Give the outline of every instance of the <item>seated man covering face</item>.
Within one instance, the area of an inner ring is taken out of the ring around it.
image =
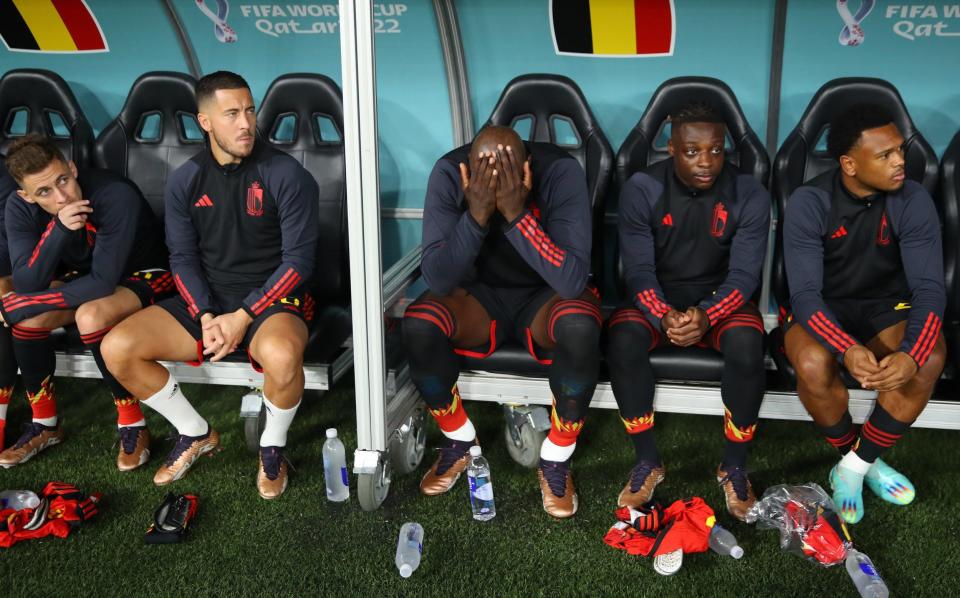
[[[619,505],[636,507],[651,500],[655,487],[664,479],[665,470],[654,442],[654,378],[648,352],[662,346],[707,347],[723,354],[724,365],[720,390],[725,409],[723,428],[726,441],[717,474],[729,512],[741,521],[756,498],[745,470],[749,446],[754,436],[766,381],[763,350],[764,330],[760,313],[750,299],[760,284],[770,222],[770,196],[757,180],[724,161],[725,126],[721,117],[707,104],[693,103],[679,109],[671,118],[670,157],[630,177],[621,194],[619,225],[620,247],[628,292],[626,304],[611,315],[606,353],[613,388],[622,419],[635,450],[636,463],[619,498]]]
[[[176,428],[179,438],[154,477],[154,484],[165,485],[183,477],[200,455],[213,451],[219,444],[219,434],[195,410],[172,375],[157,361],[168,360],[198,363],[206,359],[216,362],[239,348],[245,349],[254,366],[263,368],[266,423],[260,442],[260,456],[256,484],[261,498],[278,498],[288,486],[288,472],[284,452],[288,430],[299,406],[304,388],[303,356],[314,305],[305,287],[313,272],[318,231],[318,187],[312,176],[292,157],[256,139],[256,113],[249,86],[241,76],[223,70],[202,77],[196,85],[198,121],[209,137],[207,146],[173,173],[165,190],[165,219],[171,266],[179,294],[145,310],[114,329],[104,342],[104,354],[111,370],[145,404],[153,408]]]
[[[413,378],[448,442],[420,484],[422,493],[432,495],[448,492],[467,466],[469,447],[477,442],[475,430],[464,409],[457,388],[460,364],[458,354],[486,357],[508,337],[520,342],[535,356],[550,364],[549,381],[554,400],[551,431],[542,444],[538,474],[545,511],[556,517],[572,517],[578,505],[569,465],[598,377],[600,317],[599,299],[588,290],[592,222],[585,175],[577,161],[555,146],[542,143],[523,143],[511,128],[491,126],[482,130],[472,142],[439,159],[430,177],[424,211],[422,272],[430,291],[407,309],[402,331]],[[541,355],[552,349],[552,363]]]
[[[887,502],[901,505],[911,503],[916,493],[910,481],[879,458],[900,439],[927,404],[945,361],[945,344],[940,331],[946,301],[939,220],[931,197],[919,184],[905,179],[904,139],[889,113],[876,105],[856,105],[830,123],[827,146],[839,166],[807,182],[790,196],[785,215],[784,248],[792,311],[786,323],[785,353],[797,372],[799,397],[826,439],[844,455],[829,474],[835,503],[845,521],[856,524],[863,516],[862,483]],[[858,433],[848,410],[849,394],[840,375],[841,364],[864,388],[879,391],[874,409]]]
[[[11,331],[8,327],[0,326],[0,452],[5,448],[5,432],[7,408],[15,386],[18,369],[13,351]],[[6,237],[4,221],[6,202],[11,195],[15,196],[18,186],[6,170],[4,159],[0,158],[0,297],[13,291],[12,269]]]
[[[101,339],[122,319],[172,292],[173,288],[161,226],[135,184],[111,172],[94,169],[79,171],[72,161],[67,161],[51,140],[38,135],[28,135],[14,142],[8,150],[7,168],[20,189],[5,205],[5,226],[12,265],[14,292],[3,296],[0,313],[6,326],[12,326],[14,350],[33,413],[33,422],[15,444],[0,454],[0,466],[9,467],[26,462],[39,452],[62,441],[64,434],[57,417],[54,386],[55,354],[51,330],[75,322],[85,345],[92,353],[117,406],[121,442],[116,464],[122,472],[140,467],[149,457],[149,434],[137,399],[107,370],[100,352]]]

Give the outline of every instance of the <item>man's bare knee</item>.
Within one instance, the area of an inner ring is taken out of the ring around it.
[[[140,345],[132,328],[120,325],[115,328],[104,337],[101,344],[101,353],[111,372],[115,370],[126,370],[126,365],[139,358],[138,349]]]
[[[75,318],[75,322],[81,334],[88,334],[99,331],[112,325],[114,322],[107,321],[110,317],[108,310],[104,309],[103,304],[99,301],[91,301],[80,306],[76,311]]]
[[[258,361],[266,374],[280,385],[292,384],[302,372],[303,364],[303,345],[295,339],[279,336],[272,336],[262,339],[258,346]]]
[[[816,391],[826,391],[833,383],[838,372],[838,364],[830,353],[816,345],[799,351],[795,357],[793,365],[796,371],[798,379],[806,386]]]

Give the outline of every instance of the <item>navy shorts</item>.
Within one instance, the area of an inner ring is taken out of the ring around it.
[[[157,268],[137,271],[122,279],[118,282],[118,286],[131,290],[139,299],[142,307],[150,306],[171,296],[175,291],[175,285],[172,275],[168,270]],[[72,271],[57,277],[58,282],[66,284],[82,276],[79,272]]]
[[[133,291],[140,299],[142,307],[150,306],[171,296],[176,292],[173,277],[169,271],[162,269],[149,269],[135,272],[120,281],[117,285]]]
[[[279,298],[272,303],[257,316],[250,325],[240,345],[255,370],[262,372],[261,368],[249,354],[249,346],[259,328],[270,317],[279,313],[290,313],[300,318],[309,327],[314,318],[315,306],[312,296],[305,291]],[[178,294],[157,303],[157,306],[170,313],[197,343],[197,359],[187,363],[197,366],[203,363],[205,357],[203,353],[202,327],[198,319],[191,317],[185,300]],[[230,305],[234,304],[240,305],[242,298],[234,302],[224,302]]]
[[[903,321],[908,319],[911,309],[910,299],[884,298],[874,299],[826,299],[827,306],[834,315],[843,329],[861,343],[865,344],[874,338],[882,331]],[[793,325],[797,323],[792,314],[787,317],[784,327],[784,333]]]
[[[465,284],[463,288],[483,306],[491,320],[490,340],[487,346],[474,348],[459,348],[454,350],[461,355],[476,358],[483,358],[490,355],[507,340],[511,338],[525,346],[534,358],[541,360],[535,347],[530,327],[537,313],[557,292],[548,286],[518,287],[496,287],[480,283]]]

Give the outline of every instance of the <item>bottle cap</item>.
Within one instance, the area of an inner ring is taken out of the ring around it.
[[[474,445],[470,447],[469,452],[471,456],[476,457],[481,455],[482,453],[481,447],[478,445]]]
[[[402,578],[408,578],[412,575],[413,569],[409,564],[404,563],[400,566],[399,571]]]
[[[335,438],[338,436],[337,429],[335,428],[330,428],[326,429],[326,437],[329,439]]]
[[[743,557],[744,553],[743,548],[738,545],[732,548],[729,555],[735,559],[739,559]]]

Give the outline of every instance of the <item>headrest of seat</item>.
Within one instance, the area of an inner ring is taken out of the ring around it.
[[[163,216],[163,196],[169,174],[198,152],[204,143],[203,133],[196,121],[197,107],[194,94],[195,78],[184,73],[155,71],[143,74],[134,82],[119,115],[101,131],[95,145],[95,162],[98,167],[106,168],[131,179],[140,189],[157,216]]]
[[[265,94],[258,113],[258,127],[273,145],[290,153],[294,150],[316,150],[329,148],[331,144],[342,147],[343,115],[342,92],[336,83],[327,76],[309,73],[292,73],[281,76],[274,80]],[[319,116],[327,117],[336,127],[336,137],[323,133]],[[285,121],[288,116],[295,117],[295,127],[291,134],[281,130],[289,124]]]
[[[178,72],[156,71],[142,74],[133,84],[122,109],[116,119],[122,126],[129,142],[167,145],[188,144],[202,144],[204,140],[195,138],[186,134],[182,117],[194,118],[198,111],[194,89],[197,81],[190,75]],[[139,137],[141,121],[146,115],[159,114],[160,120],[157,136],[145,139]]]
[[[490,116],[486,124],[491,125],[511,126],[518,120],[525,116],[533,118],[528,141],[548,142],[559,145],[563,142],[557,139],[556,130],[551,124],[553,119],[558,116],[570,119],[576,132],[582,134],[584,140],[597,132],[602,135],[597,122],[581,90],[574,81],[564,76],[544,74],[527,74],[515,78],[508,83]]]
[[[92,129],[77,100],[66,81],[55,72],[39,69],[16,69],[7,72],[0,81],[0,154],[6,154],[6,148],[17,136],[10,134],[15,114],[22,110],[26,112],[26,131],[43,134],[53,139],[65,156],[82,168],[89,163],[93,138]]]
[[[812,98],[796,126],[786,139],[777,154],[773,185],[775,194],[784,197],[806,181],[825,171],[836,167],[836,161],[824,151],[817,148],[818,143],[825,134],[832,119],[855,104],[864,103],[877,104],[890,111],[896,124],[905,140],[907,177],[920,183],[931,193],[936,189],[938,165],[934,151],[916,128],[898,91],[892,84],[882,79],[852,77],[834,79],[823,85]]]
[[[601,203],[608,184],[613,155],[612,150],[578,85],[568,77],[548,74],[527,74],[515,78],[508,83],[485,125],[499,125],[513,128],[521,121],[530,119],[529,134],[525,136],[527,141],[549,142],[565,150],[577,159],[587,174],[589,191],[592,205],[596,207]],[[571,132],[577,139],[566,138],[560,127],[564,127],[568,136]]]
[[[628,135],[617,154],[616,163],[616,175],[618,184],[622,186],[630,176],[639,170],[669,157],[666,146],[656,147],[658,136],[673,112],[691,101],[703,101],[709,103],[724,119],[732,146],[726,157],[744,173],[751,174],[766,185],[770,167],[769,158],[760,140],[747,121],[733,92],[727,84],[715,78],[690,76],[674,78],[666,81],[655,91],[639,121]]]

